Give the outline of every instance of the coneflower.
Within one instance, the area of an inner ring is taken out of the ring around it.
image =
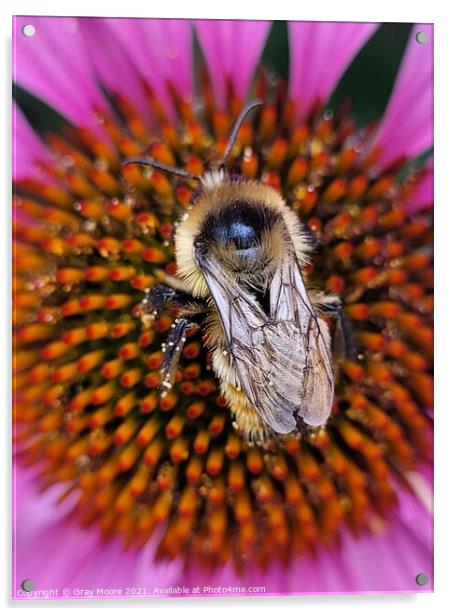
[[[335,114],[324,106],[342,73],[376,27],[368,24],[288,24],[292,71],[288,82],[257,68],[270,25],[265,22],[206,22],[46,18],[28,17],[15,19],[15,82],[65,115],[70,122],[38,139],[19,107],[15,107],[14,292],[14,368],[16,443],[16,542],[15,593],[25,578],[33,578],[39,587],[106,583],[147,585],[147,595],[158,584],[202,579],[262,580],[268,591],[413,590],[417,573],[432,575],[428,527],[420,539],[410,527],[429,520],[416,499],[428,501],[428,466],[432,456],[432,165],[403,173],[407,160],[431,147],[431,52],[415,40],[417,30],[433,35],[430,26],[414,27],[382,124],[358,130],[345,106]],[[168,274],[177,275],[172,238],[175,223],[189,204],[196,185],[156,170],[121,163],[125,158],[147,154],[164,164],[180,166],[199,176],[221,154],[254,75],[253,89],[265,105],[243,124],[228,164],[230,171],[275,187],[319,241],[306,278],[341,296],[353,333],[357,356],[339,364],[334,411],[325,427],[264,446],[247,444],[237,433],[211,368],[201,329],[189,330],[173,389],[163,398],[159,392],[162,346],[178,312],[167,308],[153,321],[140,319],[139,306],[145,292]],[[209,69],[196,72],[189,62],[192,30],[196,30]],[[321,568],[331,568],[341,541],[344,560],[326,583]],[[387,570],[376,573],[366,559],[384,551]],[[27,22],[36,25],[35,38],[23,37],[20,30]],[[70,73],[66,63],[75,52],[80,60]],[[190,87],[194,73],[200,86],[196,95]],[[30,520],[30,511],[41,511],[40,520]],[[412,562],[399,563],[400,554],[409,554]],[[294,576],[306,566],[310,577]],[[389,550],[398,541],[397,555]]]

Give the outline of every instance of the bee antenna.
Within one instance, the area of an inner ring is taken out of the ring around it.
[[[228,143],[219,167],[220,168],[224,167],[227,160],[230,154],[236,140],[238,132],[246,117],[253,109],[264,104],[262,100],[255,99],[251,101],[244,107],[236,121],[230,135]]]
[[[202,179],[198,176],[189,173],[183,169],[170,166],[155,160],[149,157],[144,158],[130,158],[123,161],[122,165],[125,166],[129,164],[141,164],[153,167],[162,171],[166,172],[183,177],[190,180],[195,180],[199,181]]]

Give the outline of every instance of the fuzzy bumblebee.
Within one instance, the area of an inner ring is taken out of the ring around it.
[[[175,238],[177,277],[167,277],[166,284],[154,287],[147,293],[142,305],[141,316],[156,316],[168,301],[180,308],[180,313],[163,348],[164,354],[161,371],[163,395],[172,387],[188,326],[198,324],[203,330],[206,343],[212,355],[212,367],[220,383],[220,389],[235,418],[234,427],[250,441],[262,442],[273,436],[297,431],[304,426],[322,426],[331,414],[334,396],[334,377],[333,356],[340,356],[347,346],[343,316],[338,297],[307,288],[302,272],[308,261],[313,242],[296,215],[274,189],[259,182],[229,175],[224,166],[246,114],[262,103],[254,101],[247,105],[237,119],[222,160],[217,169],[205,173],[202,177],[192,176],[182,170],[165,166],[152,159],[129,159],[126,163],[143,163],[199,181],[200,188],[191,205],[178,223]],[[333,345],[325,315],[333,315],[336,325]]]

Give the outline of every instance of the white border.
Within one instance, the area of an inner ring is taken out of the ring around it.
[[[10,222],[11,140],[10,136],[11,18],[12,14],[129,16],[144,17],[176,17],[361,21],[435,22],[435,173],[436,339],[436,375],[435,486],[435,588],[434,594],[301,597],[250,597],[194,600],[186,599],[149,599],[136,602],[106,600],[95,604],[96,609],[115,608],[124,614],[132,607],[165,614],[182,609],[187,616],[206,609],[226,613],[232,609],[253,608],[264,614],[271,614],[281,606],[289,613],[299,614],[302,609],[321,614],[334,610],[335,616],[355,614],[381,614],[381,610],[423,615],[427,610],[439,615],[452,602],[449,594],[451,583],[452,519],[449,512],[452,459],[452,402],[449,387],[451,336],[451,274],[452,192],[450,168],[452,164],[451,95],[452,22],[450,9],[444,0],[397,2],[393,0],[380,0],[370,3],[359,0],[324,0],[320,2],[281,0],[273,4],[230,0],[226,3],[174,0],[164,3],[152,3],[148,0],[132,0],[122,3],[86,0],[43,0],[39,2],[3,0],[0,7],[0,21],[2,49],[0,134],[2,138],[0,165],[2,254],[0,260],[1,273],[0,320],[2,346],[1,369],[2,423],[0,427],[1,449],[1,520],[10,520],[10,432],[9,427],[10,405],[9,348],[10,333]],[[62,612],[70,609],[83,610],[84,615],[94,608],[93,603],[37,602],[34,608],[9,601],[10,577],[7,573],[10,560],[10,524],[2,524],[0,558],[2,579],[0,583],[3,604],[7,609],[47,611],[56,608]]]

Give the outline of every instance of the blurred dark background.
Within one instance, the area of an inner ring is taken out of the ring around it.
[[[335,109],[349,98],[352,105],[352,114],[357,124],[361,126],[382,116],[390,95],[394,82],[413,24],[409,23],[385,23],[380,26],[354,59],[338,84],[328,103],[328,107]],[[276,72],[283,76],[288,78],[290,62],[287,23],[283,21],[276,21],[272,28],[263,55],[264,62]]]

